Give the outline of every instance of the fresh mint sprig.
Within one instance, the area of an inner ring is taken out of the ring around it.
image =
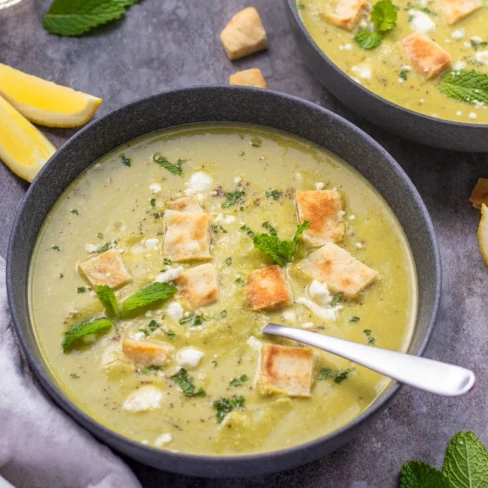
[[[62,348],[64,353],[69,352],[75,345],[88,336],[95,335],[99,335],[104,333],[111,329],[114,324],[111,320],[104,318],[87,321],[73,325],[64,335],[62,343]]]
[[[146,286],[128,298],[122,303],[121,312],[122,318],[130,317],[145,311],[149,307],[154,305],[161,301],[169,298],[175,294],[177,290],[176,286],[166,283],[155,282]]]
[[[384,39],[384,35],[394,29],[397,23],[397,9],[391,0],[381,0],[373,6],[370,19],[375,28],[375,31],[369,30],[364,30],[359,32],[355,35],[354,39],[361,49],[366,50],[370,50],[379,46]]]
[[[488,103],[488,74],[478,72],[474,70],[457,70],[446,73],[441,79],[438,86],[441,92],[448,97],[467,103],[474,104],[478,102]]]

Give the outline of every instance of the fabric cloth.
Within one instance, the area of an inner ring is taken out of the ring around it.
[[[5,261],[0,256],[0,488],[53,488],[141,488],[140,484],[127,466],[106,447],[97,442],[93,437],[62,412],[58,407],[47,398],[34,377],[17,343],[17,339],[12,327],[10,314],[8,309],[5,278]]]

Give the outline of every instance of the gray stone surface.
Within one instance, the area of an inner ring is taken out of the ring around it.
[[[445,399],[404,388],[384,414],[355,441],[334,454],[301,468],[278,474],[250,480],[205,480],[185,477],[159,471],[128,460],[144,487],[173,486],[178,488],[195,487],[274,487],[369,488],[397,486],[400,466],[408,459],[420,459],[440,466],[446,444],[452,435],[459,430],[474,430],[484,443],[488,443],[488,403],[486,399],[488,384],[486,358],[488,354],[486,302],[488,270],[479,253],[476,236],[479,213],[469,206],[468,196],[478,176],[488,177],[488,155],[455,153],[428,148],[400,139],[370,125],[343,107],[315,80],[302,61],[289,33],[280,0],[254,0],[269,34],[270,50],[232,64],[226,59],[218,38],[220,30],[235,12],[249,3],[238,0],[146,0],[132,8],[125,18],[84,38],[70,39],[51,36],[41,28],[42,16],[49,4],[49,0],[24,0],[20,6],[0,13],[0,61],[26,71],[104,97],[104,102],[98,115],[104,114],[131,100],[170,88],[200,84],[225,83],[230,72],[248,67],[260,67],[271,88],[296,95],[325,106],[352,121],[381,143],[397,160],[410,176],[422,195],[432,216],[440,243],[443,266],[443,295],[437,327],[427,352],[428,357],[451,361],[473,369],[479,378],[475,390],[464,398]],[[0,164],[0,254],[5,256],[11,225],[27,185]],[[74,130],[43,130],[58,147],[67,140]]]

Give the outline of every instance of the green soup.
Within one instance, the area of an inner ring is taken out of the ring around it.
[[[416,277],[410,249],[398,221],[378,193],[353,168],[318,146],[286,134],[252,126],[228,124],[206,124],[170,129],[143,137],[113,151],[84,172],[65,192],[49,216],[39,236],[31,268],[30,297],[32,322],[46,361],[63,391],[76,405],[99,422],[132,439],[169,450],[188,453],[226,455],[271,451],[303,443],[338,429],[366,410],[391,384],[388,379],[333,355],[317,352],[310,398],[298,398],[284,394],[265,395],[255,386],[259,370],[260,347],[265,343],[298,346],[291,342],[262,336],[261,328],[270,321],[393,350],[407,350],[417,313]],[[253,312],[248,306],[246,281],[252,271],[272,264],[270,257],[254,247],[251,232],[277,232],[281,239],[289,239],[297,228],[296,190],[337,189],[343,200],[345,237],[338,245],[379,273],[377,281],[354,300],[335,295],[336,317],[325,321],[296,300],[307,295],[311,280],[296,270],[302,259],[313,251],[299,239],[298,252],[284,271],[292,297],[291,305],[269,312]],[[195,194],[211,220],[211,258],[203,260],[216,268],[219,285],[218,300],[208,306],[191,310],[178,294],[128,319],[115,319],[112,329],[63,353],[61,345],[64,333],[75,324],[104,315],[103,307],[89,284],[80,275],[78,265],[112,247],[119,253],[132,279],[114,293],[120,302],[159,278],[160,274],[181,266],[186,270],[203,262],[170,263],[163,250],[165,203],[186,194]],[[164,366],[139,366],[123,353],[121,343],[127,336],[142,343],[165,344],[173,351]],[[179,351],[190,346],[201,353],[195,365],[180,369]],[[152,159],[157,152],[182,172],[176,175]],[[158,390],[158,398],[136,398],[128,409],[128,398],[148,389]]]
[[[488,108],[484,103],[471,104],[449,98],[440,91],[438,86],[442,75],[428,81],[413,68],[400,42],[414,32],[423,32],[451,55],[453,70],[475,70],[480,73],[488,74],[488,47],[487,42],[488,8],[485,6],[453,25],[447,25],[436,1],[422,0],[416,2],[408,0],[393,0],[393,4],[397,7],[397,26],[385,35],[380,47],[369,50],[362,50],[354,40],[355,34],[364,28],[364,24],[359,25],[354,31],[350,32],[330,24],[321,17],[321,12],[334,9],[334,1],[326,0],[298,1],[300,16],[306,28],[321,50],[342,70],[357,82],[374,93],[400,106],[425,115],[458,122],[488,124]]]

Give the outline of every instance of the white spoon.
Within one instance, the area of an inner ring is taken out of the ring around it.
[[[287,338],[310,345],[345,358],[408,385],[436,394],[451,397],[463,395],[473,388],[475,381],[475,376],[473,372],[461,367],[429,359],[347,341],[312,332],[270,323],[264,327],[263,333]]]

